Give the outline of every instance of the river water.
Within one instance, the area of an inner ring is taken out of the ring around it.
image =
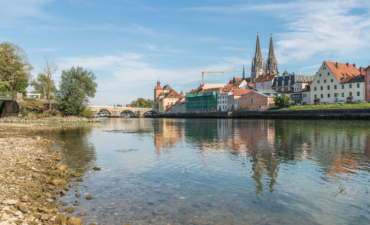
[[[66,164],[73,169],[82,167],[86,170],[84,181],[60,200],[73,204],[77,199],[80,205],[75,207],[74,215],[80,212],[86,212],[83,223],[110,224],[370,224],[370,121],[280,120],[185,119],[136,119],[118,118],[116,119],[102,119],[99,125],[85,126],[49,133],[52,138],[66,143],[62,148],[62,154],[67,157]],[[83,197],[75,198],[76,188]],[[92,171],[94,166],[102,167],[101,171]],[[95,198],[90,201],[85,200],[87,194]]]

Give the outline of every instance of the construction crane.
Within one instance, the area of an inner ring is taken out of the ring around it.
[[[202,86],[204,83],[204,74],[207,73],[222,73],[237,72],[242,72],[247,71],[249,70],[235,71],[204,71],[202,68],[202,71],[198,71],[202,73]]]

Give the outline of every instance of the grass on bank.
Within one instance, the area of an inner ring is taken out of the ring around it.
[[[357,103],[355,104],[343,104],[343,108],[340,104],[331,104],[313,105],[296,105],[285,108],[273,108],[269,110],[313,110],[332,109],[361,109],[370,108],[370,103]]]
[[[41,109],[45,109],[48,105],[48,103],[41,101],[35,98],[24,98],[24,101],[23,102],[19,102],[19,106],[20,105],[24,107],[31,106],[35,107],[36,106]]]

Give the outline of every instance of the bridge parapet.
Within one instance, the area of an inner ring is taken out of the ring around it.
[[[143,108],[125,107],[121,107],[103,106],[90,106],[86,107],[91,109],[90,110],[97,114],[100,110],[104,109],[108,111],[111,115],[112,116],[118,116],[124,111],[131,111],[135,116],[142,117],[145,112],[153,111],[153,109],[151,108]]]

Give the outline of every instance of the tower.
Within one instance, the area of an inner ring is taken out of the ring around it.
[[[158,103],[158,99],[159,93],[160,95],[163,91],[163,90],[160,86],[160,82],[158,77],[158,79],[157,86],[155,86],[154,91],[154,98],[153,100],[155,104],[154,103],[154,107],[156,107]]]
[[[274,50],[272,34],[271,33],[270,41],[269,52],[268,59],[266,61],[266,74],[278,74],[278,64],[276,58],[274,54]]]
[[[242,79],[245,79],[245,75],[244,64],[243,66],[243,70]]]
[[[251,81],[252,81],[262,75],[262,74],[265,70],[265,66],[264,59],[263,59],[260,45],[259,32],[257,34],[257,40],[255,54],[252,60],[251,67]]]

